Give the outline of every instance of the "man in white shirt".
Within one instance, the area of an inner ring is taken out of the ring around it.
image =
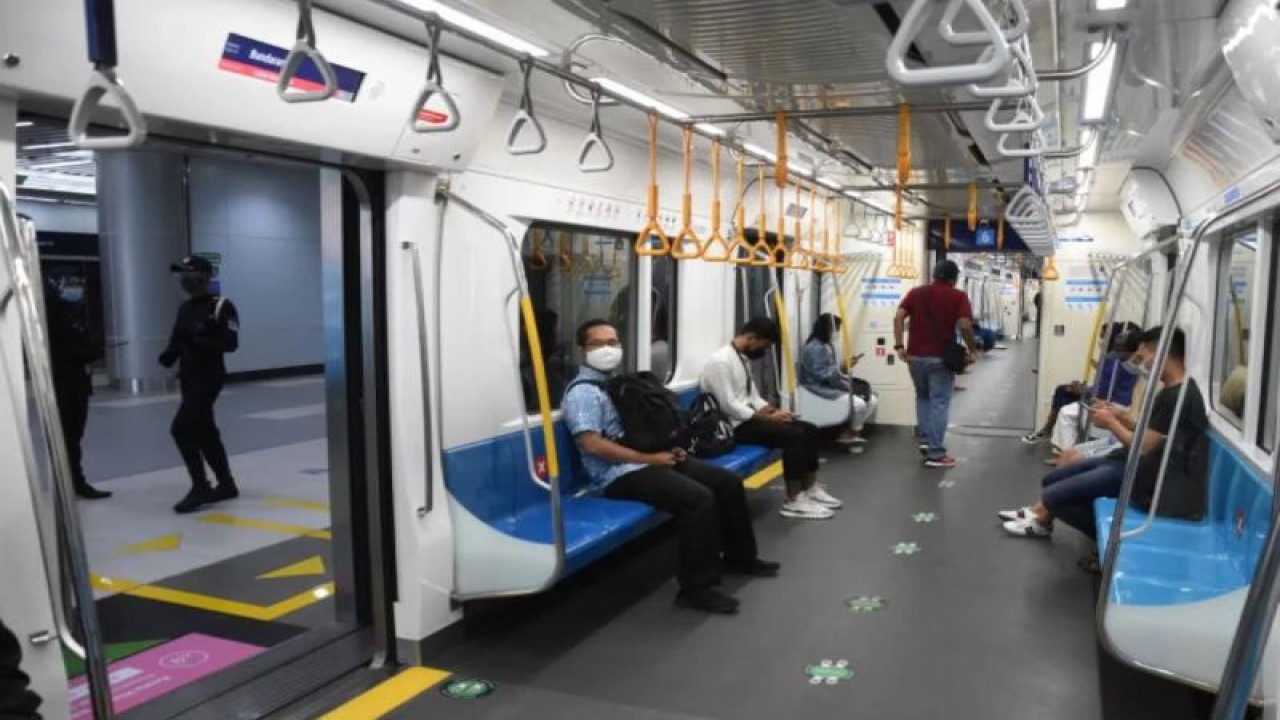
[[[736,442],[782,449],[784,476],[787,487],[787,499],[780,511],[784,517],[803,519],[829,519],[842,504],[817,483],[819,432],[816,426],[798,419],[796,415],[772,406],[759,395],[749,369],[749,361],[761,358],[779,338],[778,327],[772,319],[760,317],[747,322],[729,344],[711,354],[703,369],[700,380],[701,389],[715,397],[727,419],[734,425]]]

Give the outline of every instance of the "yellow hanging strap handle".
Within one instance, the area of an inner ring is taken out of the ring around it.
[[[842,213],[843,201],[837,199],[836,202],[835,255],[833,258],[833,267],[834,271],[841,274],[847,271],[849,266],[844,257],[843,252],[843,226]]]
[[[1093,330],[1087,352],[1084,367],[1084,373],[1081,377],[1088,379],[1092,377],[1092,370],[1097,366],[1095,355],[1102,330],[1103,323],[1106,311],[1106,300],[1105,295],[1099,305],[1095,315]]]
[[[803,190],[801,182],[797,182],[795,186],[794,204],[796,208],[796,215],[793,225],[793,242],[787,267],[799,270],[808,269],[810,262],[806,259],[808,254],[804,244],[803,224],[801,210],[803,210],[802,200]]]
[[[968,198],[969,202],[967,218],[968,228],[971,231],[975,231],[977,227],[979,217],[978,206],[978,193],[976,183],[970,183],[968,187]]]
[[[899,105],[898,116],[897,178],[897,183],[895,189],[896,198],[895,207],[895,229],[899,231],[903,230],[903,186],[909,181],[911,170],[911,123],[909,106],[904,103]]]
[[[548,261],[545,254],[545,243],[550,239],[548,233],[542,230],[531,230],[532,238],[534,242],[534,248],[529,262],[529,266],[534,269],[546,269],[548,266]]]
[[[750,250],[750,264],[756,266],[769,266],[773,258],[773,251],[767,240],[767,226],[766,203],[767,199],[764,164],[759,164],[757,174],[757,182],[759,189],[758,235],[757,240]]]
[[[703,243],[692,228],[691,170],[692,166],[692,144],[693,132],[691,126],[684,126],[683,131],[683,180],[684,184],[682,198],[682,226],[673,240],[670,251],[670,256],[678,260],[698,258],[704,253]],[[686,250],[685,245],[692,242],[692,250]]]
[[[532,299],[526,295],[520,298],[521,313],[524,320],[525,336],[531,359],[544,443],[548,475],[554,478],[559,476],[558,450],[555,437],[547,376]]]
[[[1005,220],[1004,215],[1002,212],[998,220],[996,244],[997,251],[1001,251],[1003,248],[1005,237]]]
[[[1046,261],[1042,275],[1042,281],[1052,282],[1060,280],[1060,275],[1058,270],[1057,270],[1054,258],[1051,256],[1046,259]]]
[[[721,232],[720,168],[721,152],[721,143],[718,137],[712,140],[711,157],[711,170],[712,176],[713,198],[711,205],[711,231],[702,249],[701,258],[708,262],[726,262],[731,258],[734,248],[723,236]],[[720,248],[713,252],[716,247]]]
[[[831,253],[829,227],[829,219],[832,199],[830,195],[823,198],[822,214],[821,252],[817,252],[817,234],[812,225],[810,230],[811,238],[811,249],[815,270],[821,273],[830,273],[834,268],[833,257]],[[810,199],[810,213],[814,212],[816,203],[815,195],[811,192]],[[816,223],[816,214],[810,217]]]
[[[634,243],[634,251],[637,255],[654,257],[668,255],[671,251],[671,242],[658,221],[659,203],[658,205],[659,191],[657,180],[657,161],[659,117],[655,114],[649,114],[648,119],[649,161],[649,175],[647,223],[639,232]],[[658,242],[655,246],[650,242],[650,238],[656,238]]]
[[[777,111],[775,114],[776,146],[775,184],[779,189],[783,189],[787,186],[789,169],[788,162],[788,150],[787,137],[788,117],[786,111]]]
[[[841,321],[840,325],[843,356],[846,366],[851,362],[854,355],[853,348],[852,330],[851,329],[852,321],[848,314],[843,290],[837,281],[835,289],[836,302]]]
[[[950,251],[952,239],[951,220],[950,216],[947,216],[944,221],[944,237],[943,242],[945,251]]]
[[[738,155],[737,168],[737,202],[735,222],[735,233],[730,248],[730,262],[734,264],[750,264],[754,257],[752,246],[748,243],[745,233],[745,153]]]
[[[572,254],[572,237],[568,233],[562,232],[557,235],[558,253],[558,261],[561,272],[566,275],[572,275],[575,268],[575,263]]]
[[[769,265],[774,268],[786,268],[790,265],[794,250],[794,238],[792,244],[786,243],[785,222],[785,188],[779,188],[777,194],[777,208],[776,237],[774,250],[771,254]]]
[[[786,374],[787,391],[788,395],[794,397],[796,385],[796,372],[793,358],[790,348],[790,336],[789,321],[782,297],[782,292],[774,293],[773,298],[779,326],[781,351]]]

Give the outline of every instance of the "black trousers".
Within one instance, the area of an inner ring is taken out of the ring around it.
[[[0,622],[0,718],[7,720],[38,720],[41,716],[38,711],[42,699],[30,689],[30,678],[20,667],[22,656],[20,643],[10,629]]]
[[[814,425],[805,421],[780,422],[756,419],[751,419],[738,426],[735,431],[735,440],[741,443],[765,446],[782,450],[784,478],[789,481],[799,481],[817,472],[819,465],[820,430]]]
[[[219,484],[233,482],[228,459],[214,416],[214,405],[222,389],[224,380],[222,376],[181,378],[181,403],[172,423],[171,433],[186,466],[194,489],[208,489],[209,485],[205,471],[205,462],[211,468]]]
[[[86,480],[82,465],[82,442],[87,424],[91,387],[82,370],[80,376],[68,376],[55,375],[54,380],[61,427],[64,435],[74,483],[78,486],[84,485]]]
[[[678,581],[682,589],[706,587],[719,578],[721,553],[727,562],[749,562],[757,557],[757,547],[742,480],[737,474],[705,461],[690,458],[674,467],[651,466],[626,474],[609,484],[604,491],[607,498],[640,501],[674,515],[679,545]]]

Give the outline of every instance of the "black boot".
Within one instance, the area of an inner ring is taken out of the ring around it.
[[[79,481],[74,483],[74,491],[77,497],[82,499],[91,500],[104,499],[112,496],[111,492],[96,489],[85,481]]]
[[[212,490],[213,501],[216,502],[227,500],[235,499],[239,497],[238,487],[233,479],[219,480],[217,487]]]
[[[174,506],[174,512],[181,514],[185,514],[197,511],[206,505],[216,502],[218,499],[214,490],[206,484],[194,486],[185,497]]]

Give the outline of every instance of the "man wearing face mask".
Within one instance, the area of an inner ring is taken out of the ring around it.
[[[171,427],[171,432],[190,476],[192,489],[174,508],[177,513],[189,513],[209,504],[238,497],[238,492],[214,416],[214,406],[226,378],[224,355],[238,349],[238,314],[232,302],[210,293],[213,266],[203,257],[189,256],[169,269],[178,275],[182,288],[190,297],[180,307],[168,345],[159,357],[159,363],[166,368],[178,364],[182,400]],[[216,487],[210,485],[205,470],[206,461],[217,481]]]
[[[769,405],[759,394],[749,368],[749,361],[760,359],[779,338],[778,325],[770,318],[760,317],[747,321],[729,344],[711,354],[704,367],[700,380],[701,389],[715,397],[727,419],[734,425],[736,442],[782,449],[787,498],[779,513],[785,517],[800,519],[828,519],[834,516],[833,509],[841,507],[842,502],[828,493],[815,479],[819,464],[819,431],[817,427],[801,420],[794,414]]]
[[[87,423],[92,385],[91,374],[88,366],[104,357],[104,345],[101,335],[89,329],[85,311],[83,279],[77,276],[68,276],[48,285],[50,292],[46,294],[46,309],[48,316],[51,366],[61,425],[65,439],[75,492],[78,497],[91,500],[110,497],[112,493],[94,488],[87,481],[83,470],[81,446]]]
[[[615,326],[604,320],[589,320],[580,326],[575,336],[584,361],[578,375],[569,385],[562,404],[562,415],[582,454],[583,465],[595,488],[609,498],[643,502],[673,515],[679,540],[678,605],[715,614],[734,614],[739,602],[715,589],[722,571],[758,577],[775,577],[780,564],[760,560],[741,476],[698,459],[677,448],[663,452],[643,453],[627,446],[621,417],[604,385],[622,364],[623,353]]]

